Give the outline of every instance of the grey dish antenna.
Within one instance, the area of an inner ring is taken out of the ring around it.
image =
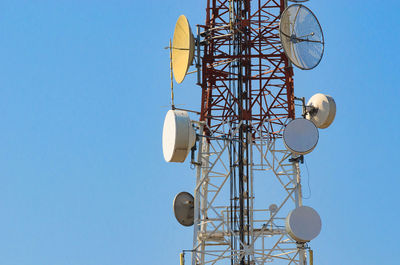
[[[269,211],[272,213],[274,213],[278,210],[278,206],[275,204],[271,204],[269,207]]]
[[[190,226],[194,224],[194,198],[190,193],[186,192],[181,192],[175,196],[173,204],[174,215],[179,223],[184,226]]]
[[[294,65],[303,70],[309,70],[315,68],[320,62],[322,58],[324,50],[324,39],[321,27],[317,19],[310,9],[300,4],[293,4],[285,9],[281,16],[280,25],[280,39],[286,55]]]
[[[299,242],[308,242],[317,237],[320,233],[322,224],[321,219],[319,215],[313,208],[306,206],[302,206],[297,208],[290,212],[286,219],[285,225],[287,233],[291,236],[290,237]]]
[[[286,126],[283,135],[284,143],[288,150],[297,155],[302,155],[310,153],[314,149],[318,142],[319,136],[319,132],[314,123],[306,119],[300,118],[290,121]]]

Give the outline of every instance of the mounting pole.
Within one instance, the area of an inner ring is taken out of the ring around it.
[[[171,109],[173,110],[175,109],[174,100],[173,83],[173,72],[172,55],[172,43],[170,38],[169,43],[170,59],[170,69],[171,85]]]

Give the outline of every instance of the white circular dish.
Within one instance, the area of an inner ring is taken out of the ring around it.
[[[189,117],[187,111],[173,110],[169,110],[165,118],[164,123],[162,139],[162,143],[164,159],[168,162],[184,162],[191,148],[194,146],[196,138],[196,134],[192,125]]]
[[[318,130],[314,124],[314,123],[306,119],[299,118],[291,121],[286,125],[283,135],[284,143],[288,150],[295,154],[300,155],[308,154],[314,149],[318,142],[319,134]]]
[[[319,215],[313,208],[306,206],[302,206],[295,209],[290,212],[286,219],[286,230],[290,237],[299,242],[308,242],[317,237],[321,230],[322,223]]]
[[[307,113],[306,118],[310,120],[319,128],[323,129],[329,127],[332,123],[335,117],[336,113],[336,104],[334,100],[331,96],[319,93],[317,93],[311,97],[307,104],[307,108],[309,112]]]

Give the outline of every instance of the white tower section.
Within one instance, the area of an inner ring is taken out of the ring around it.
[[[287,233],[285,226],[285,220],[290,210],[302,206],[302,197],[300,180],[299,161],[284,147],[282,139],[268,141],[269,137],[258,135],[257,140],[252,139],[247,150],[250,160],[244,162],[249,164],[250,170],[248,177],[249,185],[248,194],[244,195],[249,201],[249,207],[244,211],[249,225],[246,235],[248,244],[240,241],[239,232],[232,222],[234,215],[238,215],[238,209],[234,207],[229,195],[233,190],[232,184],[231,168],[237,161],[229,161],[230,145],[233,139],[212,139],[205,137],[200,137],[196,165],[197,169],[196,184],[194,195],[195,199],[194,216],[194,236],[192,258],[192,265],[205,264],[232,264],[240,264],[240,260],[246,255],[252,264],[264,264],[274,261],[274,264],[307,264],[306,243],[296,243]],[[271,187],[280,187],[280,189],[271,189]],[[202,135],[202,127],[200,123],[200,132]]]

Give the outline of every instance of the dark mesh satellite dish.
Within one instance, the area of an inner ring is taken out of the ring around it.
[[[310,9],[300,4],[293,4],[285,9],[281,16],[280,25],[280,39],[286,55],[294,65],[303,70],[309,70],[315,68],[320,62],[322,58],[324,50],[324,39],[321,27],[317,19]]]
[[[173,208],[175,216],[177,220],[181,225],[186,226],[190,226],[194,224],[194,198],[190,193],[186,192],[181,192],[175,196],[173,204]]]

